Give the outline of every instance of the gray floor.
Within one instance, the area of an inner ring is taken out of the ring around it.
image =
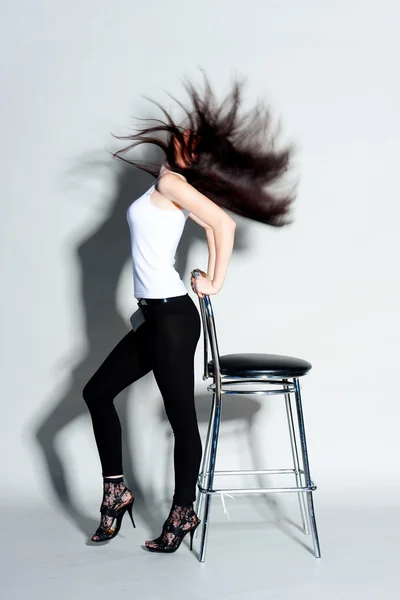
[[[12,599],[28,598],[89,599],[99,600],[124,597],[139,599],[183,599],[256,600],[268,598],[323,600],[391,600],[400,597],[399,574],[399,511],[396,506],[364,505],[365,497],[347,507],[341,502],[328,502],[316,492],[315,497],[323,558],[316,560],[308,549],[312,541],[300,533],[289,521],[297,516],[295,498],[283,506],[285,517],[277,518],[277,513],[260,498],[226,498],[230,519],[223,512],[220,499],[214,499],[206,563],[197,561],[199,539],[196,540],[194,552],[190,553],[187,542],[173,555],[150,554],[141,548],[143,542],[152,532],[141,518],[139,505],[136,511],[136,530],[125,519],[120,535],[110,543],[100,546],[87,545],[85,536],[75,522],[59,510],[30,506],[2,507],[1,563],[3,598]],[[97,517],[96,506],[86,520],[87,527],[92,527]]]

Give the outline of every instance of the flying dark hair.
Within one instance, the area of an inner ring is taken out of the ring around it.
[[[116,152],[113,156],[131,164],[157,177],[160,168],[122,157],[126,152],[141,144],[152,144],[164,151],[168,168],[183,175],[190,184],[221,207],[253,220],[275,226],[281,226],[287,224],[290,206],[294,198],[294,193],[279,193],[267,188],[281,182],[282,176],[287,172],[292,154],[292,147],[277,151],[274,146],[275,137],[271,132],[270,110],[259,102],[254,109],[239,115],[242,99],[243,82],[235,80],[231,91],[219,105],[205,75],[204,93],[199,92],[187,79],[184,84],[193,106],[189,109],[171,96],[186,113],[186,125],[177,125],[167,111],[158,102],[151,100],[164,114],[166,122],[156,119],[145,119],[153,124],[127,136],[113,136],[119,139],[132,141],[130,145]],[[183,168],[177,164],[177,141],[187,165]]]

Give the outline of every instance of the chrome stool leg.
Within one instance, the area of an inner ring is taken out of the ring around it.
[[[217,388],[215,407],[212,430],[212,436],[209,463],[209,471],[207,485],[207,490],[212,491],[213,487],[217,450],[221,411],[221,397],[220,390]],[[203,516],[202,531],[200,549],[200,562],[204,562],[205,558],[210,514],[211,494],[207,492],[206,496]]]
[[[212,425],[214,421],[215,415],[215,409],[216,403],[215,392],[212,396],[212,401],[211,412],[209,421],[205,445],[204,447],[200,473],[199,478],[200,484],[203,489],[206,481],[206,476],[207,468],[209,461],[211,446],[212,434],[211,436],[212,429]],[[200,515],[201,507],[202,507],[203,495],[202,493],[198,492],[197,497],[195,508],[197,515]],[[199,528],[197,528],[195,534],[196,538],[199,531]]]
[[[295,377],[294,381],[297,413],[300,436],[301,447],[304,465],[305,483],[307,487],[312,485],[311,481],[309,465],[305,430],[302,406],[299,380]],[[315,558],[319,558],[321,556],[317,527],[316,523],[314,507],[312,492],[306,492],[307,496],[308,512],[313,542]]]
[[[302,484],[300,472],[300,464],[295,432],[291,403],[290,392],[285,395],[285,403],[290,439],[293,462],[293,466],[294,466],[296,483],[297,487],[302,487]],[[297,493],[298,497],[304,533],[309,536],[310,531],[307,519],[306,504],[304,496],[304,493]]]

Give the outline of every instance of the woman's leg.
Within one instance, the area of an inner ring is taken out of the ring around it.
[[[195,499],[196,483],[200,465],[202,450],[195,407],[195,390],[194,357],[201,330],[199,314],[191,298],[186,294],[170,303],[157,305],[149,322],[151,338],[153,342],[151,350],[154,376],[163,398],[165,409],[174,434],[174,463],[175,481],[174,502],[184,504],[192,503]]]
[[[155,540],[145,542],[148,549],[156,550],[171,549],[180,542],[179,530],[186,532],[195,527],[199,521],[193,510],[193,502],[196,496],[196,483],[201,461],[202,449],[195,408],[194,395],[194,357],[201,330],[200,317],[195,305],[190,296],[186,295],[172,302],[154,306],[150,309],[148,321],[151,338],[154,342],[152,349],[153,372],[163,398],[166,412],[174,434],[174,459],[175,487],[171,510],[166,522],[167,529],[163,529],[163,534]]]
[[[91,415],[94,433],[103,472],[103,478],[122,474],[122,459],[121,426],[114,404],[114,399],[121,391],[146,374],[152,369],[151,359],[149,350],[150,346],[147,323],[143,323],[135,332],[131,330],[114,348],[91,378],[84,388],[83,396]]]
[[[121,432],[121,426],[114,404],[115,397],[124,389],[150,371],[152,367],[149,349],[149,341],[147,323],[143,323],[136,332],[130,331],[117,345],[108,356],[86,385],[83,391],[83,396],[91,415],[93,428],[103,472],[103,489],[102,510],[120,509],[133,502],[133,494],[126,488],[123,478]],[[113,517],[103,513],[99,527],[91,539],[98,542],[110,538],[112,534]]]

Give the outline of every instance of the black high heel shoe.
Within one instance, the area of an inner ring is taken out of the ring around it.
[[[100,509],[101,515],[114,518],[110,525],[105,526],[102,524],[98,527],[94,535],[92,536],[91,541],[96,542],[101,542],[113,539],[120,531],[122,520],[126,512],[128,512],[134,528],[136,528],[132,514],[132,510],[134,502],[134,495],[126,504],[122,504],[122,497],[129,490],[125,487],[117,497],[112,506],[107,506],[103,503]]]
[[[195,531],[201,522],[198,518],[193,509],[183,518],[181,517],[174,519],[170,516],[164,523],[161,535],[154,540],[149,542],[157,545],[152,547],[145,544],[146,549],[151,552],[168,553],[173,553],[178,549],[187,533],[190,533],[190,549],[192,552],[193,546],[193,537]],[[178,525],[174,525],[173,521],[177,521],[181,521]],[[168,534],[173,536],[171,540]],[[187,525],[191,522],[190,526]]]

